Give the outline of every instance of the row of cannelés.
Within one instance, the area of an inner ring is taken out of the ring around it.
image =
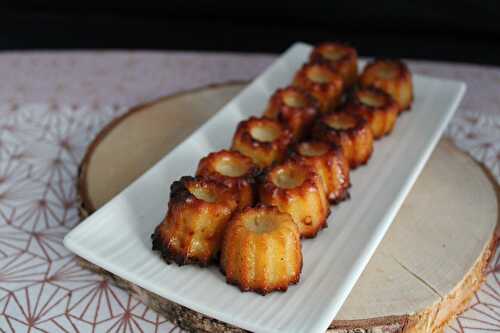
[[[167,263],[208,265],[214,263],[218,264],[228,283],[235,284],[243,291],[252,291],[264,294],[277,290],[286,291],[289,285],[299,282],[302,266],[301,238],[314,238],[320,230],[325,227],[333,205],[349,197],[350,171],[368,162],[373,151],[373,142],[391,133],[401,112],[410,108],[413,98],[412,78],[407,66],[399,60],[375,60],[368,64],[359,76],[357,50],[341,43],[323,43],[312,50],[309,60],[296,72],[292,84],[277,90],[271,97],[262,117],[252,117],[239,123],[233,138],[231,149],[211,153],[200,160],[195,176],[185,176],[172,184],[167,214],[152,234],[153,250],[158,250]]]

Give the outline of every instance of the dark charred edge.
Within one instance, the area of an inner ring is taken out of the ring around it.
[[[169,207],[173,204],[183,204],[187,199],[191,198],[196,201],[200,201],[188,190],[187,184],[190,182],[202,183],[204,185],[213,186],[217,187],[218,190],[223,191],[229,189],[224,183],[214,180],[209,177],[201,176],[182,176],[178,181],[174,181],[171,186],[170,191],[170,196]]]
[[[344,97],[344,104],[340,105],[339,109],[343,109],[354,100],[356,99],[356,93],[360,90],[365,89],[370,87],[371,88],[372,86],[365,87],[361,86],[359,82],[355,82],[357,83],[345,90]]]
[[[349,186],[340,191],[342,193],[339,193],[329,200],[330,204],[335,205],[337,205],[343,202],[344,201],[350,200],[351,196],[349,191],[348,188],[350,187],[350,183]]]
[[[344,91],[341,97],[341,101],[340,101],[339,105],[331,110],[329,111],[331,112],[343,110],[348,104],[350,100],[350,96],[357,90],[361,88],[359,88],[359,83],[357,80],[352,86],[348,87],[344,87]]]
[[[79,217],[87,217],[97,210],[96,209],[95,205],[90,198],[86,182],[87,176],[88,166],[95,149],[111,132],[116,127],[129,117],[136,113],[144,111],[158,103],[209,89],[217,89],[229,86],[245,85],[252,81],[229,81],[227,82],[210,84],[196,88],[182,91],[158,98],[148,102],[140,104],[131,108],[124,114],[110,121],[94,138],[88,146],[86,150],[83,158],[78,168],[78,172],[76,180],[76,187],[80,202]]]
[[[350,170],[354,170],[360,167],[363,167],[367,165],[372,156],[374,152],[374,151],[373,147],[372,149],[368,155],[366,156],[365,160],[359,162],[352,166],[350,164]]]
[[[262,172],[262,168],[261,170],[258,166],[254,165],[251,169],[245,176],[246,181],[252,186],[255,191],[255,188],[254,188],[257,182],[256,179]]]
[[[247,178],[247,181],[249,184],[251,188],[253,196],[252,204],[249,206],[244,208],[257,208],[261,205],[259,197],[259,179],[264,173],[262,169],[256,168],[254,173],[250,176],[250,174]],[[242,210],[238,210],[236,211],[240,211]]]
[[[183,176],[178,180],[173,182],[170,187],[170,197],[169,206],[173,204],[185,202],[189,197],[194,197],[189,191],[186,185],[187,182],[194,181],[197,179],[191,176]]]
[[[385,133],[380,137],[377,139],[375,139],[375,136],[374,139],[374,140],[378,140],[382,139],[391,135],[391,134],[394,130],[396,128],[396,124]],[[398,113],[398,117],[399,115],[400,114],[402,113]]]
[[[260,203],[260,196],[259,191],[261,186],[265,183],[270,170],[276,166],[277,165],[271,165],[273,166],[269,166],[261,170],[261,171],[255,178],[255,183],[257,194],[257,198]]]
[[[410,102],[409,105],[405,108],[401,110],[403,111],[399,113],[401,114],[403,112],[410,112],[414,101],[414,93],[412,88],[412,94],[410,100]]]
[[[197,258],[189,257],[187,255],[173,250],[167,246],[165,246],[160,233],[160,225],[158,225],[155,230],[155,232],[151,235],[152,243],[152,250],[159,252],[163,260],[168,264],[176,263],[179,266],[181,266],[193,264],[202,267],[207,267],[215,261],[211,259],[204,261]]]

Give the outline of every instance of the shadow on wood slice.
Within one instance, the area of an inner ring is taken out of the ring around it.
[[[495,248],[497,239],[495,231],[498,220],[498,186],[481,166],[456,148],[450,141],[442,139],[404,203],[391,227],[329,329],[333,332],[346,332],[357,328],[359,332],[395,331],[414,332],[436,332],[442,330],[447,322],[463,310],[484,279],[485,268]],[[244,82],[210,86],[170,96],[133,109],[107,126],[96,138],[89,148],[80,168],[78,191],[81,202],[82,219],[104,204],[182,141],[240,91],[245,86]],[[222,332],[238,332],[242,330],[210,318],[164,299],[82,260],[82,265],[109,277],[181,327],[193,331]]]

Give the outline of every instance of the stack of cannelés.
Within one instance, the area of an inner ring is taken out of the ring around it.
[[[405,64],[398,60],[376,60],[368,64],[359,77],[357,53],[355,49],[341,43],[323,43],[313,49],[307,62],[296,73],[290,85],[279,89],[273,94],[261,117],[251,117],[238,124],[230,149],[211,153],[200,160],[195,176],[185,176],[172,184],[166,217],[156,228],[152,236],[153,250],[159,251],[167,263],[207,265],[218,264],[227,281],[238,286],[243,291],[252,291],[264,294],[277,290],[286,291],[288,286],[299,281],[302,265],[301,239],[315,237],[327,224],[327,220],[334,206],[349,198],[350,171],[368,162],[373,152],[373,142],[391,133],[401,112],[410,108],[413,97],[411,74]]]

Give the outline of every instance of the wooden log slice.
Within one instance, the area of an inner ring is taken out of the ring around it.
[[[416,332],[440,332],[448,321],[462,311],[483,280],[485,268],[495,248],[497,239],[495,232],[498,219],[498,187],[482,167],[444,139],[439,144],[406,200],[385,237],[329,329],[333,332],[388,332],[393,331]],[[78,185],[81,202],[81,216],[85,217],[108,201],[189,135],[244,87],[243,82],[208,87],[174,95],[133,109],[107,126],[91,144],[81,165]],[[109,277],[181,327],[193,331],[220,332],[238,332],[242,330],[213,319],[161,298],[82,260],[82,265]]]

